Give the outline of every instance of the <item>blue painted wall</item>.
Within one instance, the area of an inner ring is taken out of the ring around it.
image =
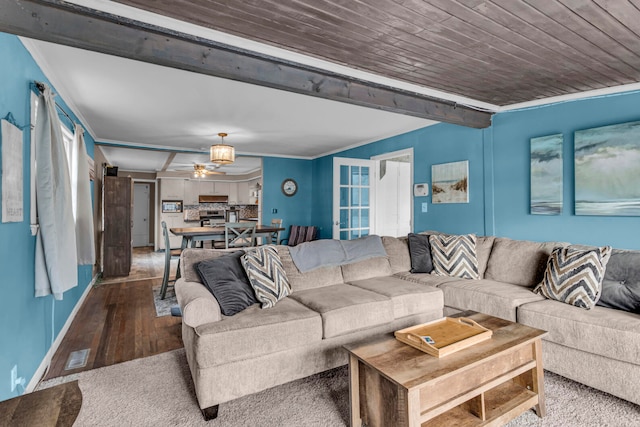
[[[29,223],[30,201],[30,189],[29,180],[25,178],[23,187],[24,201],[24,220],[19,223],[0,223],[0,294],[2,298],[2,308],[0,312],[0,401],[16,396],[20,388],[15,392],[10,392],[10,369],[18,364],[18,374],[29,382],[84,291],[92,279],[92,266],[83,266],[78,269],[78,280],[79,286],[65,293],[63,301],[54,301],[52,297],[34,298],[34,287],[35,238],[31,236]],[[34,80],[49,82],[17,37],[0,33],[0,57],[3,64],[0,68],[0,118],[4,118],[10,111],[20,126],[29,125],[30,109],[30,83]],[[30,136],[28,129],[24,131],[23,160],[23,177],[30,177]],[[90,135],[85,134],[87,150],[93,156],[94,142]],[[58,96],[57,101],[68,112],[72,112]]]
[[[493,187],[494,209],[486,212],[494,217],[487,220],[495,223],[494,233],[499,236],[541,241],[556,240],[595,245],[611,245],[619,248],[640,249],[640,217],[592,216],[574,216],[574,131],[630,121],[640,120],[640,91],[620,94],[562,103],[519,111],[502,113],[495,115],[492,128],[492,147],[487,147],[493,154],[493,170],[495,182]],[[564,137],[563,154],[564,171],[563,188],[564,205],[562,214],[558,216],[529,215],[530,195],[530,138],[562,132]]]
[[[273,218],[283,218],[283,226],[286,230],[281,234],[281,238],[287,238],[290,225],[313,225],[311,213],[312,202],[315,197],[312,175],[312,162],[308,160],[267,157],[263,157],[263,201],[262,220],[263,224],[269,224]],[[288,178],[292,178],[298,183],[298,190],[294,196],[289,197],[284,195],[281,189],[282,182]],[[277,209],[277,213],[272,213],[273,209]]]
[[[431,182],[431,165],[465,160],[469,160],[470,188],[470,204],[431,204],[431,197],[414,197],[414,231],[433,229],[454,233],[471,233],[484,234],[484,200],[483,131],[449,124],[438,124],[324,157],[314,160],[313,182],[317,192],[314,202],[312,220],[322,228],[321,238],[332,238],[332,203],[333,157],[339,157],[368,159],[373,156],[409,148],[413,148],[414,158],[414,183]],[[428,203],[428,212],[422,213],[422,202]]]
[[[574,216],[574,172],[573,133],[578,130],[630,121],[640,120],[640,91],[620,94],[561,103],[517,111],[495,114],[491,128],[479,130],[446,124],[435,125],[314,160],[312,181],[315,189],[311,218],[313,223],[322,226],[322,238],[331,238],[333,157],[364,158],[412,147],[414,151],[414,183],[425,182],[431,183],[431,165],[464,160],[469,160],[470,180],[470,204],[431,204],[431,196],[414,198],[414,232],[432,229],[453,233],[475,233],[538,241],[552,240],[595,245],[611,245],[618,248],[640,249],[640,217]],[[564,210],[561,216],[542,216],[529,214],[530,196],[530,138],[562,132],[564,136]],[[428,202],[428,213],[421,213],[421,203]]]

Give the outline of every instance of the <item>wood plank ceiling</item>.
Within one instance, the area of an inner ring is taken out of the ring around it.
[[[498,105],[505,105],[632,83],[640,82],[640,0],[361,0],[117,0],[121,3],[203,26],[381,75]]]

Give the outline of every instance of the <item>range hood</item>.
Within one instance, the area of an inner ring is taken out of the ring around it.
[[[199,195],[198,199],[199,203],[228,203],[228,196],[226,195]]]

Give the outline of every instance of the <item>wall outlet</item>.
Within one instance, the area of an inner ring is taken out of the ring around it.
[[[273,208],[272,210],[272,214],[277,214],[278,212],[277,208]]]

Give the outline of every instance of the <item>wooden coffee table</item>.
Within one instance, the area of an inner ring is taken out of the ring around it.
[[[400,427],[461,426],[501,426],[532,407],[541,418],[545,415],[541,342],[545,331],[475,312],[461,313],[494,332],[492,338],[441,358],[434,357],[399,341],[391,334],[344,346],[349,352],[351,415],[351,426],[396,426]]]

